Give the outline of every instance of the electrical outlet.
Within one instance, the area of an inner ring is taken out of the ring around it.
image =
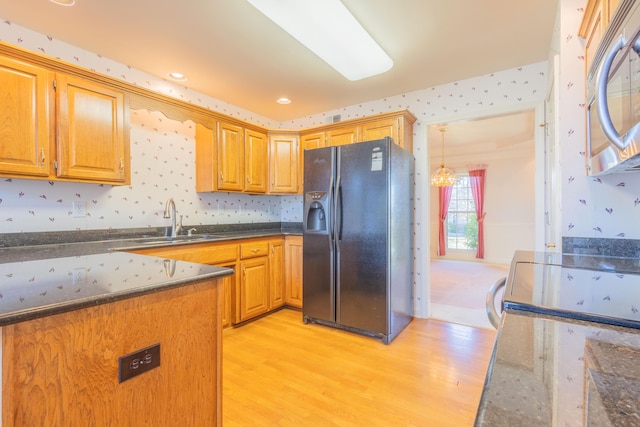
[[[118,359],[118,378],[120,383],[155,368],[160,366],[160,343],[158,343],[130,354],[122,356]]]
[[[84,201],[73,201],[72,204],[72,216],[77,218],[81,218],[86,216],[86,202]]]
[[[84,268],[77,268],[72,270],[72,280],[74,285],[83,284],[87,283],[86,282],[86,269]]]

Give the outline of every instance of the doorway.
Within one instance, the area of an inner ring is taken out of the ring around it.
[[[537,215],[539,198],[536,194],[537,182],[540,178],[540,164],[536,141],[539,136],[536,124],[538,113],[536,108],[493,116],[432,125],[428,127],[429,163],[432,172],[442,163],[441,128],[446,127],[444,150],[444,161],[448,167],[463,175],[471,168],[484,168],[486,172],[484,212],[485,258],[481,260],[475,259],[475,250],[461,250],[457,248],[446,248],[444,255],[438,256],[438,187],[430,187],[430,279],[431,317],[446,321],[484,328],[492,328],[487,318],[485,305],[486,293],[495,281],[507,275],[509,264],[515,250],[536,250],[536,232],[539,228],[539,219]]]

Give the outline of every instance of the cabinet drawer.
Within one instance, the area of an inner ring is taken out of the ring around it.
[[[241,257],[242,259],[255,257],[262,256],[266,256],[268,253],[269,244],[268,246],[268,239],[263,241],[255,241],[253,242],[241,243],[240,247]]]
[[[220,263],[231,262],[235,262],[238,257],[238,244],[218,244],[202,243],[204,244],[183,245],[161,248],[156,248],[133,250],[130,252],[191,262],[216,265]]]
[[[226,245],[217,245],[206,248],[206,258],[208,264],[217,264],[231,261],[235,262],[238,257],[238,244],[228,244]]]

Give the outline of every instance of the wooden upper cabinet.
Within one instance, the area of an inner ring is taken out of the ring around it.
[[[254,193],[266,193],[268,185],[268,142],[266,134],[247,129],[245,132],[245,148],[244,152],[245,162],[245,178],[244,191]]]
[[[300,190],[300,151],[298,137],[297,135],[269,135],[269,142],[270,183],[269,192],[279,194],[297,194]]]
[[[124,92],[80,78],[58,74],[56,78],[58,138],[57,173],[59,177],[94,181],[123,183],[129,180],[129,162],[128,119],[129,111]]]
[[[0,175],[59,180],[108,183],[117,185],[130,183],[129,124],[128,95],[123,91],[82,78],[55,72],[7,57],[0,57]]]
[[[48,177],[50,173],[51,158],[50,153],[51,137],[55,131],[51,128],[53,124],[49,101],[53,99],[51,91],[52,73],[42,68],[4,57],[0,57],[0,173]]]
[[[579,36],[585,39],[585,75],[588,74],[593,62],[594,57],[606,30],[621,0],[589,0],[586,5],[584,15],[578,33]]]
[[[392,117],[374,121],[363,123],[361,127],[361,141],[368,141],[382,139],[386,137],[391,137],[395,144],[409,151],[413,151],[413,122],[410,117],[406,115]]]
[[[217,177],[216,164],[217,158],[216,151],[215,134],[214,130],[200,123],[196,123],[195,141],[196,143],[196,192],[208,192],[217,190]]]
[[[326,131],[326,146],[336,146],[347,145],[352,144],[359,141],[359,126],[349,126],[347,127],[342,127]]]
[[[396,143],[399,143],[397,119],[384,119],[386,120],[375,121],[363,124],[361,129],[362,141],[368,141],[382,139],[386,137],[392,137]]]
[[[586,40],[585,47],[585,75],[588,74],[598,47],[602,39],[608,19],[608,8],[606,7],[605,0],[593,0],[588,2],[583,19],[582,25],[579,30],[579,35]]]
[[[245,144],[244,137],[244,130],[242,127],[221,121],[217,122],[217,190],[239,191],[243,191],[244,187],[244,148]]]
[[[325,132],[317,132],[315,133],[307,134],[301,136],[301,145],[303,150],[315,149],[325,147]]]
[[[332,123],[321,127],[306,129],[301,136],[302,150],[314,149],[329,146],[339,146],[391,137],[396,144],[411,152],[413,151],[413,126],[416,118],[409,110],[401,110],[342,122]]]

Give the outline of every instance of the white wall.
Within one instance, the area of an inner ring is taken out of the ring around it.
[[[484,207],[485,215],[485,257],[483,262],[505,265],[509,263],[515,250],[534,250],[535,236],[535,164],[534,141],[530,140],[508,150],[475,152],[469,147],[457,152],[449,149],[446,154],[447,165],[457,171],[466,171],[469,164],[486,164],[485,199]],[[438,234],[438,189],[432,186],[430,193],[430,249],[432,258],[478,261],[475,257],[475,251],[448,250],[443,258],[437,256]],[[440,162],[439,153],[431,157],[431,169],[437,168]]]

